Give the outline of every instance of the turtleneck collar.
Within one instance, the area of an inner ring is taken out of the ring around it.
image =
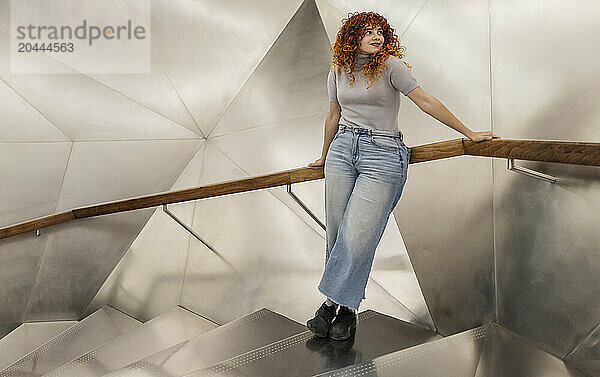
[[[358,52],[356,57],[355,62],[358,68],[360,69],[367,61],[372,54],[367,54]]]

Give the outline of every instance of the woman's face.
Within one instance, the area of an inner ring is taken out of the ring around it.
[[[368,25],[366,28],[365,34],[359,44],[358,52],[366,54],[371,54],[375,53],[380,50],[384,42],[384,38],[383,29],[379,26]]]

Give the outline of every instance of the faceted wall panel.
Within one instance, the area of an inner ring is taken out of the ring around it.
[[[42,253],[48,237],[44,234],[38,237],[31,233],[27,233],[6,239],[0,240],[0,338],[24,321],[25,313],[39,266]]]
[[[16,92],[9,87],[6,83],[0,80],[0,111],[3,115],[0,125],[0,142],[23,142],[44,141],[48,142],[55,141],[70,141],[60,130],[55,127],[41,114]]]
[[[43,54],[34,55],[37,64],[52,67],[62,74],[10,74],[10,38],[0,32],[0,78],[23,97],[57,128],[73,141],[117,140],[138,139],[199,139],[198,135],[98,82]]]
[[[0,228],[5,226],[54,213],[71,149],[71,143],[67,142],[49,143],[0,143],[0,176],[2,177],[0,203]]]
[[[541,350],[529,341],[514,334],[495,324],[489,326],[488,336],[479,363],[475,377],[485,377],[489,376],[500,377],[525,376],[544,376],[587,377],[584,373],[568,366],[561,360]]]
[[[394,213],[435,325],[441,334],[448,335],[488,323],[495,315],[492,191],[491,158],[460,157],[410,165],[403,195]],[[463,0],[450,3],[442,1],[427,1],[399,42],[406,47],[405,61],[413,67],[412,72],[424,90],[438,99],[469,128],[475,131],[491,130],[490,109],[491,97],[490,88],[488,24],[489,3],[481,0]],[[424,112],[405,96],[400,107],[399,126],[409,147],[439,141],[465,137]]]
[[[186,263],[191,235],[171,218],[159,206],[152,216],[86,310],[86,313],[91,313],[107,303],[115,306],[133,316],[144,321],[154,317],[179,304],[184,271]],[[205,150],[203,145],[170,190],[177,190],[197,186],[202,170]],[[192,224],[195,201],[167,205],[168,209],[186,224]]]
[[[191,159],[201,144],[199,140],[157,140],[151,141],[89,142],[82,142],[74,143],[59,200],[57,211],[61,211],[82,206],[160,192],[168,191],[172,185]]]
[[[498,288],[498,320],[501,325],[541,345],[543,349],[562,358],[588,337],[600,322],[600,285],[600,258],[596,208],[600,205],[600,168],[551,163],[516,161],[519,165],[558,177],[558,181],[553,184],[506,170],[506,161],[494,161],[494,201]],[[600,142],[600,112],[597,99],[600,95],[600,52],[589,44],[600,32],[600,3],[593,1],[491,1],[491,33],[495,132],[509,138]]]
[[[227,134],[250,128],[285,123],[291,120],[300,121],[300,117],[309,123],[309,118],[327,111],[329,107],[327,97],[326,81],[329,70],[329,42],[314,1],[305,1],[283,31],[217,124],[211,136]]]
[[[302,2],[295,0],[262,0],[258,1],[230,0],[225,3],[218,0],[189,1],[183,0],[161,0],[152,2],[152,50],[155,57],[173,84],[199,126],[204,136],[208,136],[229,105]]]

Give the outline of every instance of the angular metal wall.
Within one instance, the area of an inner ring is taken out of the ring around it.
[[[557,183],[552,184],[506,170],[506,161],[498,160],[494,163],[494,200],[498,290],[498,320],[501,325],[539,344],[543,349],[561,358],[577,347],[570,359],[574,365],[592,367],[595,353],[594,375],[599,375],[598,353],[599,347],[591,342],[593,330],[600,324],[600,254],[598,250],[600,239],[597,224],[597,210],[600,206],[600,168],[533,162],[516,162],[520,165],[558,177]],[[491,21],[494,131],[505,137],[600,142],[600,114],[598,104],[600,93],[600,52],[590,44],[600,33],[600,3],[593,1],[523,1],[491,0]]]
[[[404,193],[394,213],[402,231],[406,246],[435,324],[441,334],[448,335],[486,324],[495,317],[494,285],[492,187],[491,158],[459,157],[410,165]],[[407,47],[405,60],[413,67],[413,73],[425,91],[436,97],[468,127],[474,130],[492,130],[490,119],[490,88],[488,22],[488,2],[483,0],[465,0],[449,2],[429,0],[425,3],[402,37],[401,44]],[[462,135],[426,114],[406,98],[400,108],[399,126],[409,146],[462,137]]]
[[[82,74],[42,54],[36,55],[39,63],[58,65],[64,74],[57,75],[15,75],[10,72],[8,21],[10,0],[0,0],[0,110],[3,116],[0,122],[0,227],[79,206],[168,190],[200,146],[201,141],[200,130],[186,119],[186,106],[171,95],[175,90],[162,71],[157,70],[148,78],[141,75],[95,76]],[[0,241],[0,328],[7,328],[26,321],[77,318],[93,297],[135,236],[147,221],[152,210],[78,221],[42,230],[40,238],[31,233]],[[151,107],[162,97],[170,110],[164,112],[165,106]]]
[[[528,376],[553,376],[586,377],[587,375],[578,370],[567,365],[561,360],[541,350],[533,343],[508,331],[494,323],[490,325],[486,341],[480,358],[475,377],[486,377],[490,376],[499,377]]]
[[[153,1],[153,73],[148,77],[98,75],[86,77],[65,66],[66,75],[23,77],[8,74],[7,0],[0,0],[0,106],[0,173],[4,179],[0,201],[0,226],[79,205],[304,166],[318,157],[326,106],[325,80],[331,41],[347,12],[363,9],[359,0],[228,2]],[[391,276],[375,267],[364,305],[425,326],[432,321],[444,336],[497,319],[501,325],[539,344],[543,349],[592,374],[599,374],[598,347],[600,262],[593,210],[598,204],[598,168],[531,162],[518,163],[559,177],[554,185],[508,171],[504,160],[462,157],[410,166],[406,189],[385,234],[382,255],[394,252],[392,244],[405,241],[408,256]],[[192,239],[159,210],[104,217],[47,229],[40,237],[25,235],[0,241],[0,327],[6,331],[25,320],[75,318],[88,303],[124,252],[128,251],[87,310],[109,301],[142,318],[150,318],[176,302],[223,322],[270,303],[272,308],[301,321],[321,299],[315,288],[322,268],[323,231],[280,188],[173,206],[173,210],[216,246],[235,270]],[[599,141],[598,108],[600,54],[589,45],[600,32],[600,5],[592,1],[459,0],[451,4],[438,0],[384,1],[368,5],[389,18],[407,51],[406,59],[424,90],[437,97],[472,130],[491,130],[505,138]],[[404,97],[398,122],[409,146],[462,136],[422,112]],[[296,186],[296,191],[322,219],[322,181]],[[82,111],[100,102],[114,111]],[[151,215],[148,225],[129,248],[130,243]],[[164,263],[164,249],[171,247],[170,259]],[[215,40],[228,48],[212,48]],[[214,308],[228,308],[225,317]],[[19,305],[7,305],[26,295]],[[204,136],[210,138],[200,151]]]
[[[160,211],[155,214],[95,299],[88,312],[108,301],[137,317],[146,318],[158,314],[164,302],[171,302],[181,294],[181,304],[219,322],[225,322],[265,306],[303,322],[312,314],[322,299],[316,288],[323,268],[324,232],[290,197],[283,188],[197,201],[192,219],[187,211],[181,218],[210,243],[228,262],[223,262],[195,239],[191,239]],[[303,166],[315,159],[322,141],[322,129],[327,107],[325,80],[329,66],[329,42],[314,1],[307,1],[302,4],[213,129],[207,142],[202,170],[189,164],[185,174],[194,173],[202,178],[194,184],[207,184]],[[430,317],[396,223],[392,216],[379,248],[363,309],[372,308],[424,326],[433,327]],[[294,190],[323,220],[323,181],[295,185]],[[158,239],[172,240],[171,259],[155,267],[166,247]],[[180,255],[187,255],[183,285],[180,294],[176,283],[182,266]],[[147,287],[161,287],[160,293]]]
[[[163,313],[179,303],[191,235],[164,212],[162,208],[158,208],[131,245],[87,308],[85,313],[90,314],[108,302],[144,322]],[[198,186],[203,167],[205,151],[205,143],[197,153],[170,190],[178,190]],[[195,205],[194,201],[169,205],[168,209],[187,224],[191,224]]]

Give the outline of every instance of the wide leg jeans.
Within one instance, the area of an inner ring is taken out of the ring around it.
[[[361,301],[365,298],[365,289],[372,266],[376,248],[386,227],[390,215],[400,198],[407,176],[408,162],[410,158],[410,149],[405,145],[401,131],[386,131],[341,125],[330,146],[324,165],[325,186],[326,255],[324,272],[318,288],[320,292],[336,303],[357,310]]]

